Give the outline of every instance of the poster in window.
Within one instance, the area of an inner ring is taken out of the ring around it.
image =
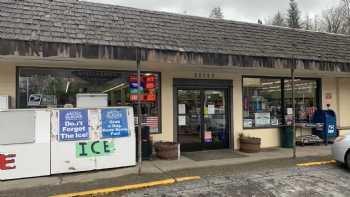
[[[186,116],[178,116],[178,126],[186,126]]]
[[[101,111],[102,131],[102,137],[105,138],[118,138],[125,137],[129,136],[128,122],[127,109],[102,109]]]
[[[212,132],[210,131],[205,131],[204,139],[206,143],[211,143],[212,141]]]
[[[251,119],[244,119],[243,125],[244,123],[244,128],[252,128],[253,126],[253,120]]]
[[[255,113],[255,126],[258,127],[263,127],[270,126],[271,124],[271,120],[270,113]]]
[[[186,104],[179,104],[178,107],[178,113],[181,114],[186,114]]]
[[[30,106],[40,106],[41,104],[42,99],[42,95],[40,94],[31,94],[29,97],[27,105]]]
[[[210,115],[214,115],[215,113],[215,105],[208,105],[208,114]]]
[[[71,110],[60,110],[59,113],[59,140],[62,141],[72,141],[85,140],[89,139],[89,135],[88,116],[88,112],[87,110],[79,109],[73,109]]]
[[[274,126],[278,126],[279,125],[279,121],[277,117],[275,117],[271,119],[271,125]]]

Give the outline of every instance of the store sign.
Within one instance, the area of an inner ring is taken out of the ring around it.
[[[86,110],[79,109],[75,109],[73,110],[63,110],[59,111],[59,140],[62,141],[71,141],[84,140],[89,139],[89,135],[88,116],[88,111]]]
[[[111,154],[115,152],[115,150],[116,150],[114,145],[113,142],[105,141],[92,141],[90,142],[82,142],[76,143],[76,157],[79,158],[89,157],[102,156],[106,156]]]
[[[105,138],[116,138],[125,137],[129,136],[127,109],[102,109],[101,111],[102,131],[102,137]]]
[[[11,170],[16,169],[15,162],[16,154],[10,154],[4,155],[6,154],[0,154],[0,170]]]
[[[136,75],[130,75],[128,80],[129,82],[129,86],[130,100],[133,102],[137,101],[138,97],[138,93],[140,93],[140,100],[143,102],[155,102],[156,100],[156,77],[153,75],[141,75],[140,84],[140,88],[138,85],[138,80]]]

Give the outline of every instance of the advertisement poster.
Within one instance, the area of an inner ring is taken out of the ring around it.
[[[215,113],[215,105],[208,105],[208,114],[210,115],[214,115]]]
[[[212,132],[210,131],[206,131],[205,134],[204,139],[206,143],[211,143],[212,141]]]
[[[186,116],[178,116],[179,120],[178,118],[178,126],[186,126]]]
[[[178,113],[181,114],[186,114],[186,104],[179,104],[178,107]]]
[[[252,128],[253,126],[253,120],[251,119],[244,119],[243,126],[244,124],[244,128]]]
[[[116,138],[125,137],[129,136],[128,122],[127,109],[102,109],[101,111],[102,131],[102,137],[105,138]]]
[[[255,126],[259,127],[259,126],[263,127],[266,126],[270,126],[271,124],[271,118],[270,113],[255,113]]]
[[[88,116],[88,112],[87,110],[79,109],[73,109],[71,110],[63,110],[59,111],[59,140],[62,141],[73,141],[84,140],[89,139],[89,135]]]

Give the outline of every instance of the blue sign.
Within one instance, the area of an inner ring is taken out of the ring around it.
[[[59,140],[62,141],[73,141],[84,140],[89,139],[89,135],[88,116],[88,111],[86,110],[77,109],[73,109],[71,110],[60,110],[59,113]]]
[[[128,122],[127,109],[102,109],[101,111],[102,131],[102,137],[105,138],[116,138],[125,137],[129,136]]]

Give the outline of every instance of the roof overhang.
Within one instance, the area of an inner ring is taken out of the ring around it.
[[[289,69],[294,66],[297,69],[313,71],[334,72],[350,72],[350,63],[340,62],[333,62],[318,60],[312,60],[293,58],[270,57],[228,54],[210,53],[205,53],[178,51],[155,49],[140,48],[141,52],[141,60],[146,61],[170,64],[183,65],[195,65],[218,66],[227,66],[241,68],[256,68]],[[68,58],[112,60],[123,60],[136,61],[136,52],[139,47],[125,47],[102,45],[80,44],[74,44],[47,42],[35,41],[8,40],[0,39],[0,56],[26,56],[46,58],[51,57]]]

